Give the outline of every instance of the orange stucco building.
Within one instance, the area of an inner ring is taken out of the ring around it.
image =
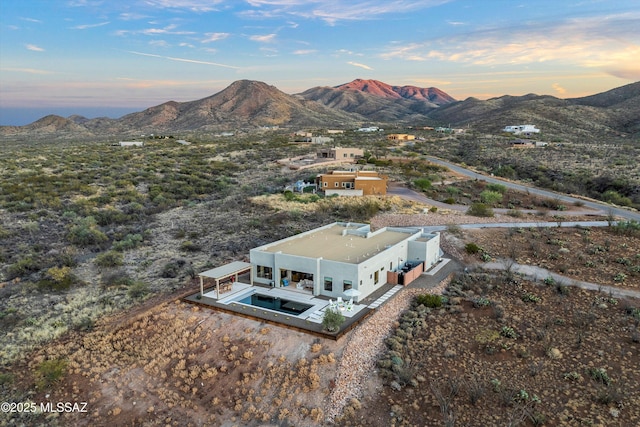
[[[386,195],[388,176],[379,174],[374,171],[333,171],[326,174],[321,174],[317,176],[316,181],[320,189],[328,193],[348,195],[349,191],[366,195]]]

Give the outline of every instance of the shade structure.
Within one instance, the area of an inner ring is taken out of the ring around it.
[[[361,293],[359,290],[352,288],[349,289],[343,292],[343,296],[344,295],[348,297],[356,297],[362,294]]]

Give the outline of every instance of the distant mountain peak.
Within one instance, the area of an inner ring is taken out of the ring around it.
[[[432,103],[438,106],[457,101],[455,99],[443,91],[434,87],[422,88],[415,86],[408,85],[402,86],[391,85],[374,79],[355,79],[355,80],[335,87],[335,89],[342,90],[356,90],[368,93],[375,96],[391,99],[404,99],[424,101]]]

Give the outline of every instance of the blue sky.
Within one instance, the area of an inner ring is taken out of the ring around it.
[[[316,86],[335,86],[359,78],[376,79],[394,85],[436,86],[458,99],[474,96],[483,99],[502,95],[547,94],[565,98],[593,94],[640,80],[640,2],[636,0],[524,0],[245,0],[5,0],[0,2],[0,124],[25,124],[51,112],[65,116],[76,113],[91,117],[105,115],[116,117],[170,100],[189,101],[212,95],[239,79],[261,80],[291,94]]]

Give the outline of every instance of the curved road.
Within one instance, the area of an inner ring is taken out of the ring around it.
[[[543,190],[535,187],[515,183],[480,174],[435,157],[427,156],[426,159],[431,162],[447,167],[453,171],[472,178],[492,183],[500,184],[513,189],[561,201],[567,203],[574,203],[579,202],[588,207],[605,211],[626,219],[631,220],[640,221],[640,213],[636,211],[632,211],[612,206],[605,203],[596,202],[582,199],[547,190]]]

